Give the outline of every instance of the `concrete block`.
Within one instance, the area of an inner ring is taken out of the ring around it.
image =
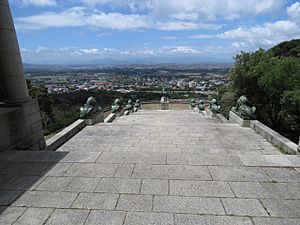
[[[252,120],[245,120],[240,117],[236,114],[234,112],[230,111],[229,120],[229,122],[234,123],[238,123],[240,126],[245,127],[250,127],[250,121]]]
[[[165,164],[166,162],[166,154],[162,153],[152,153],[154,154],[146,153],[138,153],[118,152],[103,152],[99,158],[97,162],[100,163],[127,163],[148,164]]]
[[[112,123],[116,117],[116,113],[112,113],[108,115],[104,120],[105,123]]]

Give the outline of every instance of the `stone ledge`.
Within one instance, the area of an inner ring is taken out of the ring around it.
[[[275,145],[275,146],[279,148],[286,153],[291,154],[299,154],[299,152],[297,150],[298,145],[294,143],[288,139],[284,137],[278,133],[260,122],[256,120],[251,120],[250,123],[250,127],[259,134],[263,136],[265,138],[271,143]]]
[[[47,147],[47,151],[54,151],[70,139],[85,127],[86,127],[86,123],[85,120],[79,119],[69,126],[64,129],[48,140],[46,141]]]
[[[245,127],[250,127],[250,121],[252,120],[245,120],[239,116],[235,113],[231,111],[230,110],[229,121],[229,122],[236,123],[238,123],[240,126]]]
[[[224,124],[229,123],[228,119],[223,116],[222,114],[218,113],[215,114],[214,113],[212,117],[217,119],[220,123],[226,123]]]
[[[104,119],[104,123],[112,123],[116,117],[116,113],[112,113],[110,114]]]

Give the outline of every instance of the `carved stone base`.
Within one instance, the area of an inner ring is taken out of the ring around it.
[[[168,101],[166,102],[161,102],[161,108],[160,106],[161,110],[169,110],[169,102]]]
[[[89,126],[91,126],[98,123],[103,123],[104,121],[104,116],[103,112],[99,112],[101,113],[97,113],[94,117],[86,119],[85,120],[86,124]]]
[[[30,100],[22,103],[8,104],[4,104],[0,105],[0,125],[1,129],[0,134],[0,151],[9,150],[32,151],[41,151],[46,149],[46,144],[44,138],[42,125],[39,108],[36,100]]]
[[[229,120],[229,122],[233,123],[237,123],[241,126],[244,127],[250,127],[250,122],[251,120],[246,119],[242,118],[238,115],[232,111],[230,111]]]

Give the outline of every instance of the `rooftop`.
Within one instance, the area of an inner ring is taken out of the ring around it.
[[[100,124],[85,128],[55,152],[0,152],[0,224],[64,224],[147,225],[153,224],[160,225],[220,225],[245,225],[284,224],[293,225],[300,224],[300,159],[298,155],[283,155],[268,142],[249,128],[244,128],[236,124],[221,124],[215,119],[189,110],[171,111],[142,111],[118,118],[111,124]]]

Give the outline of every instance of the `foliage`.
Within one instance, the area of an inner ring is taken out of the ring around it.
[[[32,87],[29,81],[26,83],[28,84],[29,92],[30,96],[38,101],[38,105],[39,105],[42,122],[43,128],[46,129],[48,128],[49,124],[53,122],[54,121],[53,106],[53,100],[50,95],[49,95],[46,87],[44,86]]]
[[[295,40],[290,43],[286,42],[279,45],[268,51],[261,49],[255,52],[249,53],[242,52],[236,56],[234,68],[230,72],[230,78],[232,82],[232,88],[235,100],[242,95],[246,95],[252,105],[257,106],[257,118],[264,123],[297,143],[300,131],[300,58],[294,54],[299,48],[300,44],[299,40]],[[232,99],[230,92],[219,93],[224,102],[226,108],[228,105]]]

